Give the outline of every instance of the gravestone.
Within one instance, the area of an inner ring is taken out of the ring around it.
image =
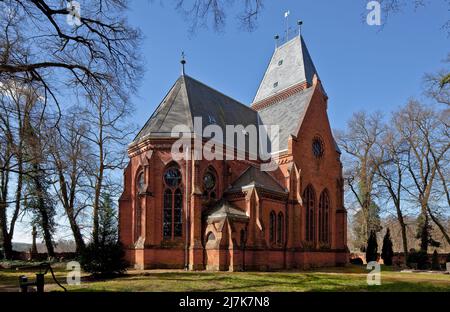
[[[449,274],[450,272],[450,262],[447,262],[446,265],[446,269]]]

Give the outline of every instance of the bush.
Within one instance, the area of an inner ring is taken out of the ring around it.
[[[124,258],[125,254],[121,242],[106,242],[108,243],[96,245],[93,243],[88,244],[80,257],[80,263],[84,271],[93,274],[94,276],[107,277],[123,274],[125,272],[128,265]]]
[[[384,237],[383,242],[381,258],[383,259],[385,265],[390,266],[392,265],[392,260],[394,255],[393,248],[393,244],[390,236],[390,232],[389,228],[388,228]]]
[[[439,270],[437,271],[441,270],[439,259],[439,256],[436,250],[435,250],[432,257],[432,263],[431,268],[432,266],[432,270]]]
[[[407,263],[409,267],[412,267],[412,264],[415,263],[417,264],[417,268],[422,270],[429,269],[430,265],[428,261],[428,255],[426,252],[422,251],[418,251],[418,252],[415,251],[408,254]]]
[[[375,231],[371,231],[368,241],[367,245],[366,254],[366,262],[368,263],[372,261],[377,261],[378,259],[378,248],[377,239]]]
[[[351,259],[350,258],[350,263],[355,265],[359,265],[362,266],[363,264],[363,260],[359,257]]]

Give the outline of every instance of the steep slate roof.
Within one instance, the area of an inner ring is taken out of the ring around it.
[[[249,125],[258,125],[258,121],[257,112],[245,105],[190,77],[185,74],[179,78],[156,110],[136,137],[134,142],[138,142],[148,136],[155,137],[170,137],[173,127],[177,125],[185,125],[189,128],[191,133],[195,133],[193,128],[194,117],[201,117],[203,130],[207,126],[211,124],[216,124],[221,127],[225,132],[225,125],[242,125],[245,127]]]
[[[286,193],[286,191],[271,175],[264,171],[262,171],[257,168],[253,166],[251,166],[246,170],[237,178],[228,191],[240,190],[244,187],[251,186],[257,187],[268,190],[275,191],[283,193]]]
[[[271,105],[266,108],[259,111],[259,116],[263,124],[268,125],[280,125],[279,142],[279,146],[278,150],[281,151],[288,149],[288,140],[290,135],[296,136],[298,128],[302,123],[313,94],[314,88],[311,87],[293,95],[283,101]]]
[[[241,220],[246,221],[250,218],[246,214],[246,213],[233,205],[224,199],[223,199],[218,202],[211,208],[204,212],[204,217],[209,221],[228,218],[234,220]]]
[[[302,37],[296,35],[296,37],[276,49],[268,66],[264,76],[254,99],[253,103],[260,101],[281,91],[287,88],[302,82],[306,82],[310,85],[312,85],[313,77],[317,72],[304,41]]]

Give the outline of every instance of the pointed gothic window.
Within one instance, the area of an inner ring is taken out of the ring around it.
[[[316,206],[315,199],[315,192],[312,186],[308,185],[303,194],[303,204],[305,208],[306,212],[305,222],[306,228],[306,240],[312,242],[314,241],[315,237],[315,204]]]
[[[329,216],[330,204],[329,195],[327,190],[325,190],[321,193],[319,203],[319,241],[323,243],[329,243]]]
[[[279,212],[278,214],[277,227],[277,242],[278,244],[282,244],[284,240],[284,236],[283,238],[284,232],[284,224],[283,213]]]
[[[312,150],[315,157],[318,158],[322,158],[322,157],[324,153],[323,141],[319,137],[315,137],[313,140],[312,146]]]
[[[141,236],[141,232],[142,214],[141,200],[139,194],[140,194],[145,191],[144,190],[145,184],[144,177],[144,173],[140,172],[138,175],[136,182],[136,191],[135,212],[135,236],[136,240]]]
[[[181,173],[177,165],[172,165],[164,172],[164,180],[165,188],[163,202],[163,235],[164,239],[172,239],[182,236],[182,227],[183,217],[182,213],[183,209],[182,207],[183,201],[181,186]]]
[[[137,189],[138,193],[141,193],[145,191],[144,189],[145,185],[145,181],[144,174],[142,171],[138,176],[137,183]]]
[[[274,211],[271,211],[270,215],[269,226],[269,239],[271,243],[274,243],[275,241],[276,232],[275,234],[276,228],[276,215]]]

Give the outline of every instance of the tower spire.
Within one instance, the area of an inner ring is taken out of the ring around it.
[[[182,66],[182,74],[184,77],[185,73],[185,63],[186,65],[185,54],[183,50],[181,54],[181,58],[180,62]]]

